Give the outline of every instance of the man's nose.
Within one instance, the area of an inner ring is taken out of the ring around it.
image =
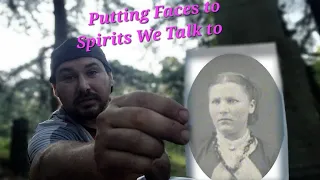
[[[78,82],[79,86],[79,90],[85,92],[89,89],[90,89],[90,86],[88,80],[83,76],[79,76],[79,84]]]

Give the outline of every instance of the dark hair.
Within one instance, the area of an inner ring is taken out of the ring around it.
[[[255,100],[255,109],[253,113],[251,114],[249,114],[248,121],[248,125],[251,125],[255,123],[258,119],[258,105],[260,97],[259,91],[258,90],[254,83],[247,77],[239,73],[231,72],[225,72],[217,75],[214,81],[214,82],[209,85],[209,88],[217,84],[228,82],[236,83],[237,84],[243,87],[245,91],[248,96],[249,100]]]

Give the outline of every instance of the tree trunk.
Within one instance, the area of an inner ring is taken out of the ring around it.
[[[278,11],[278,0],[271,0],[217,0],[221,6],[220,11],[214,15],[215,23],[223,25],[223,33],[217,36],[218,44],[244,44],[264,42],[276,42],[280,63],[282,78],[286,111],[288,135],[290,178],[301,176],[306,176],[311,173],[306,170],[320,165],[319,159],[320,145],[318,142],[320,135],[319,131],[320,125],[318,114],[314,106],[309,84],[307,79],[305,65],[300,55],[299,48],[297,44],[289,38],[285,36],[284,31],[281,26],[281,17]]]
[[[68,31],[67,16],[65,6],[65,0],[53,0],[54,9],[55,23],[55,34],[54,32],[55,37],[55,41],[54,48],[58,47],[61,43],[67,39],[68,35]],[[52,111],[54,111],[58,108],[59,104],[58,100],[56,98],[53,93],[53,91],[51,91],[51,105]]]

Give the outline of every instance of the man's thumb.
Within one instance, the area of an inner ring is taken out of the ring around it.
[[[170,178],[171,167],[169,158],[167,154],[165,153],[159,158],[154,160],[153,164],[152,165],[152,172],[149,173],[145,175],[146,180],[169,180]]]

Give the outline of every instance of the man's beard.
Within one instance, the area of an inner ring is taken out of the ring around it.
[[[86,110],[82,108],[75,108],[72,113],[74,117],[75,116],[78,117],[76,118],[82,121],[91,120],[96,119],[96,118],[105,108],[107,104],[107,102],[103,103],[104,102],[100,102],[99,101],[97,109],[95,106],[94,108],[96,109],[89,109],[93,107],[90,107]]]
[[[74,120],[80,123],[85,123],[86,121],[95,120],[98,115],[107,107],[108,103],[108,102],[101,101],[103,100],[97,94],[89,92],[88,92],[85,94],[80,95],[76,97],[73,103],[73,107],[67,108],[65,108],[65,109],[70,117]],[[93,106],[85,107],[81,107],[80,105],[82,101],[83,101],[87,99],[91,99],[96,101],[95,105]]]

